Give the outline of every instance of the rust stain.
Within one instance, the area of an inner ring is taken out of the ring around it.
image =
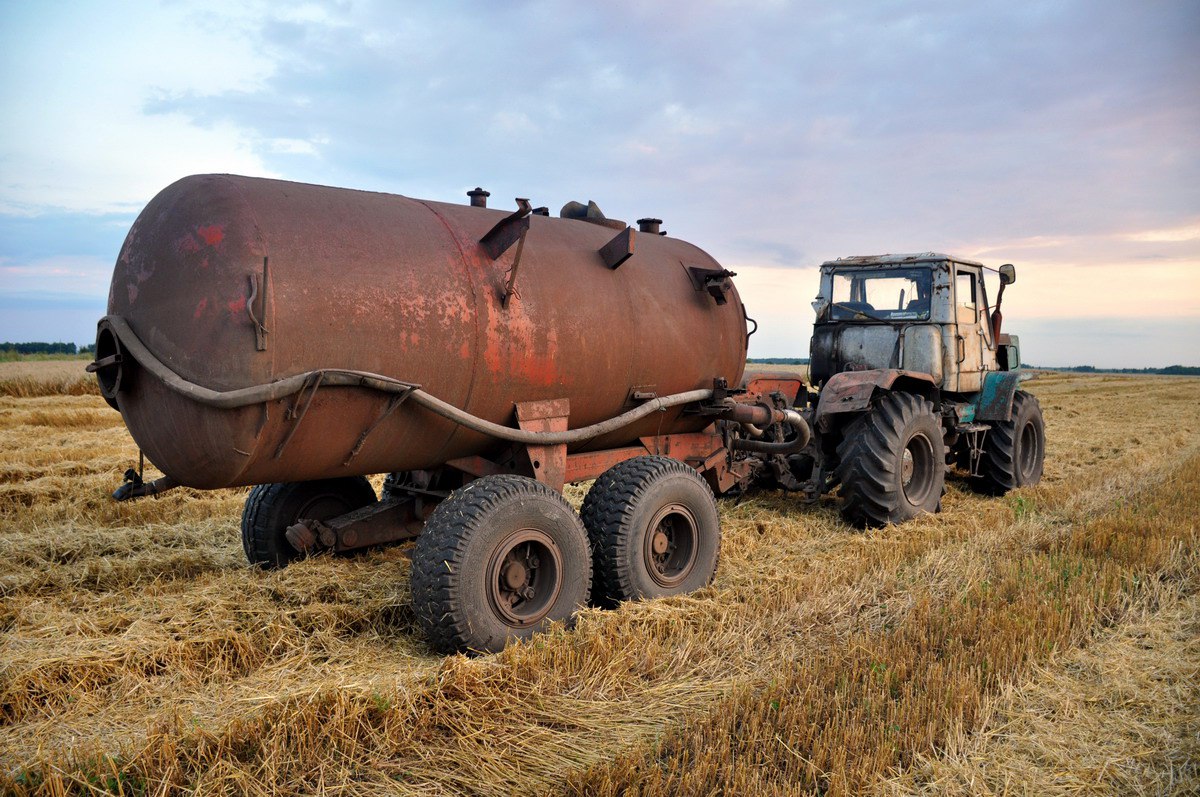
[[[744,360],[744,319],[735,300],[722,307],[694,288],[678,264],[685,244],[659,239],[615,273],[596,254],[608,233],[580,220],[533,218],[514,294],[505,308],[500,301],[516,251],[488,260],[478,241],[502,212],[375,194],[227,176],[199,176],[178,182],[148,205],[116,271],[111,312],[124,316],[136,330],[153,330],[154,338],[197,385],[226,389],[262,384],[308,368],[343,368],[373,372],[426,385],[431,393],[493,422],[511,424],[512,402],[570,397],[574,425],[604,420],[624,410],[631,385],[655,385],[659,394],[708,386],[716,375],[738,379]],[[269,420],[182,401],[163,409],[163,391],[122,394],[140,444],[158,465],[192,485],[221,486],[436,467],[451,457],[487,454],[497,444],[406,408],[394,413],[348,469],[344,458],[387,399],[367,392],[321,389],[287,456],[275,461],[271,445],[256,446],[254,440],[279,440],[291,424],[272,404]],[[269,289],[250,303],[271,334],[267,355],[258,352],[247,300],[269,241],[273,241]],[[695,431],[708,420],[674,413],[662,417],[663,431]],[[621,444],[661,426],[654,418],[595,445]],[[707,255],[688,249],[688,263],[718,267]],[[202,437],[179,439],[185,425]],[[233,455],[230,440],[252,456]],[[394,447],[379,444],[385,434],[395,437]]]
[[[194,254],[200,251],[201,245],[191,233],[187,233],[176,240],[176,249],[182,255]]]

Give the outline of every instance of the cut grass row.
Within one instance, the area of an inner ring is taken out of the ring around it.
[[[1150,483],[1176,471],[1197,440],[1194,390],[1174,380],[1124,379],[1097,392],[1089,379],[1066,379],[1034,384],[1052,425],[1046,483],[1003,500],[980,499],[952,483],[944,515],[862,536],[844,527],[829,503],[807,510],[788,498],[767,495],[721,508],[726,541],[716,585],[688,598],[586,613],[573,633],[554,633],[496,656],[472,660],[430,657],[406,625],[407,563],[395,548],[352,559],[317,558],[273,575],[249,570],[241,560],[236,528],[240,494],[174,494],[132,506],[114,505],[105,498],[137,451],[114,429],[56,423],[46,399],[16,399],[3,427],[3,466],[24,503],[0,513],[0,576],[8,582],[0,680],[13,713],[0,732],[1,768],[39,783],[43,794],[100,782],[202,792],[305,793],[324,787],[354,793],[507,793],[555,789],[570,771],[603,766],[616,755],[645,755],[649,744],[742,694],[762,694],[810,657],[844,649],[857,636],[896,628],[926,601],[949,601],[981,576],[977,561],[1028,554],[1132,500]],[[63,398],[62,412],[104,411],[98,397]],[[1164,414],[1128,414],[1129,389]],[[84,472],[60,472],[64,450]],[[22,473],[36,474],[36,483],[18,484]]]
[[[1191,458],[1174,478],[1107,515],[1078,526],[1065,526],[1027,551],[999,545],[988,551],[974,543],[939,551],[914,572],[906,610],[879,627],[852,634],[842,645],[812,651],[763,687],[748,688],[718,703],[704,716],[670,732],[661,742],[573,776],[564,792],[578,795],[791,794],[862,794],[888,775],[941,748],[949,738],[975,726],[986,700],[1003,686],[1025,675],[1033,665],[1083,643],[1138,601],[1156,602],[1164,591],[1192,594],[1200,584],[1200,540],[1195,519],[1200,515],[1200,458]],[[1179,788],[1200,788],[1200,764],[1195,761],[1167,773]],[[1172,783],[1135,783],[1147,789]]]
[[[1096,628],[1115,619],[1154,582],[1194,578],[1195,528],[1180,524],[1159,490],[1112,518],[1094,519],[1081,528],[1044,518],[973,529],[970,534],[930,535],[923,544],[896,540],[894,547],[873,550],[839,580],[818,568],[803,587],[810,609],[820,592],[858,606],[821,606],[830,613],[816,619],[774,600],[721,608],[705,596],[695,599],[706,611],[676,616],[648,605],[615,634],[597,632],[613,618],[593,614],[579,631],[512,648],[490,662],[452,658],[406,689],[321,688],[274,703],[214,734],[174,723],[152,730],[145,747],[115,758],[93,756],[29,776],[41,789],[70,788],[115,768],[132,782],[158,787],[303,792],[319,783],[420,789],[436,783],[474,793],[504,793],[531,780],[547,787],[564,768],[593,766],[569,782],[570,793],[606,794],[753,793],[856,793],[877,778],[939,744],[947,732],[972,726],[985,697],[1040,659],[1084,641]],[[754,659],[726,660],[732,677],[693,672],[674,653],[713,663],[701,640],[707,635],[732,655],[730,632],[789,655],[767,657],[761,678],[743,670]],[[669,732],[660,746],[600,763],[608,753],[654,729],[656,713],[672,704],[704,708],[702,718]],[[1200,501],[1200,463],[1192,458],[1182,476],[1190,502]],[[622,676],[633,672],[645,683],[630,694]],[[638,649],[616,643],[622,638],[643,640]]]

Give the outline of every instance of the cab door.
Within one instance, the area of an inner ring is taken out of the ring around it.
[[[954,296],[955,327],[955,359],[957,363],[957,392],[976,392],[982,389],[984,362],[983,352],[984,342],[980,323],[982,274],[980,268],[955,263]]]

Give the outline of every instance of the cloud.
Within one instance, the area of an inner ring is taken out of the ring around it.
[[[1200,222],[1167,229],[1149,230],[1133,233],[1127,233],[1122,237],[1126,240],[1138,242],[1180,242],[1200,240]]]
[[[142,108],[152,96],[217,96],[260,88],[273,67],[258,53],[237,5],[214,13],[199,5],[168,5],[150,9],[89,4],[14,5],[6,9],[0,59],[6,78],[0,85],[0,106],[6,129],[0,143],[0,213],[29,215],[54,210],[101,213],[137,211],[159,188],[188,172],[239,171],[254,174],[270,173],[255,151],[255,137],[236,122],[224,121],[206,127],[181,114],[146,115]]]
[[[45,291],[52,288],[55,292],[65,295],[99,296],[106,295],[112,274],[113,260],[87,255],[60,255],[21,262],[14,262],[6,258],[0,258],[0,276],[3,287],[0,291],[0,297],[29,292]]]
[[[806,267],[842,255],[935,249],[1019,264],[1027,310],[1052,314],[1052,291],[1077,292],[1065,312],[1147,313],[1166,297],[1175,314],[1196,312],[1180,295],[1197,293],[1185,267],[1200,266],[1195,216],[1200,200],[1200,52],[1194,45],[1200,14],[1193,2],[1136,4],[957,2],[884,3],[853,8],[751,3],[459,4],[200,2],[181,0],[157,6],[18,4],[5,8],[0,40],[0,110],[14,122],[0,139],[0,218],[61,212],[132,214],[165,185],[189,172],[232,171],[462,202],[464,186],[489,188],[496,208],[524,195],[539,206],[592,197],[614,218],[661,217],[672,234],[697,243],[731,268]],[[31,261],[56,255],[51,243],[39,251],[21,240],[0,238],[0,256]],[[1168,264],[1130,288],[1131,264]],[[743,292],[752,306],[773,306],[774,296],[747,284]],[[109,237],[88,253],[111,258]]]

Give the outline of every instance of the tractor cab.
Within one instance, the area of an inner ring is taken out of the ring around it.
[[[1016,337],[999,334],[999,303],[989,305],[984,278],[985,267],[978,262],[931,253],[854,257],[825,262],[821,267],[820,293],[813,305],[817,315],[811,345],[811,379],[819,386],[836,374],[851,371],[897,370],[927,375],[939,390],[955,393],[979,392],[988,372],[1013,370],[1020,365]],[[1012,265],[1000,269],[1002,288],[1016,279]]]

